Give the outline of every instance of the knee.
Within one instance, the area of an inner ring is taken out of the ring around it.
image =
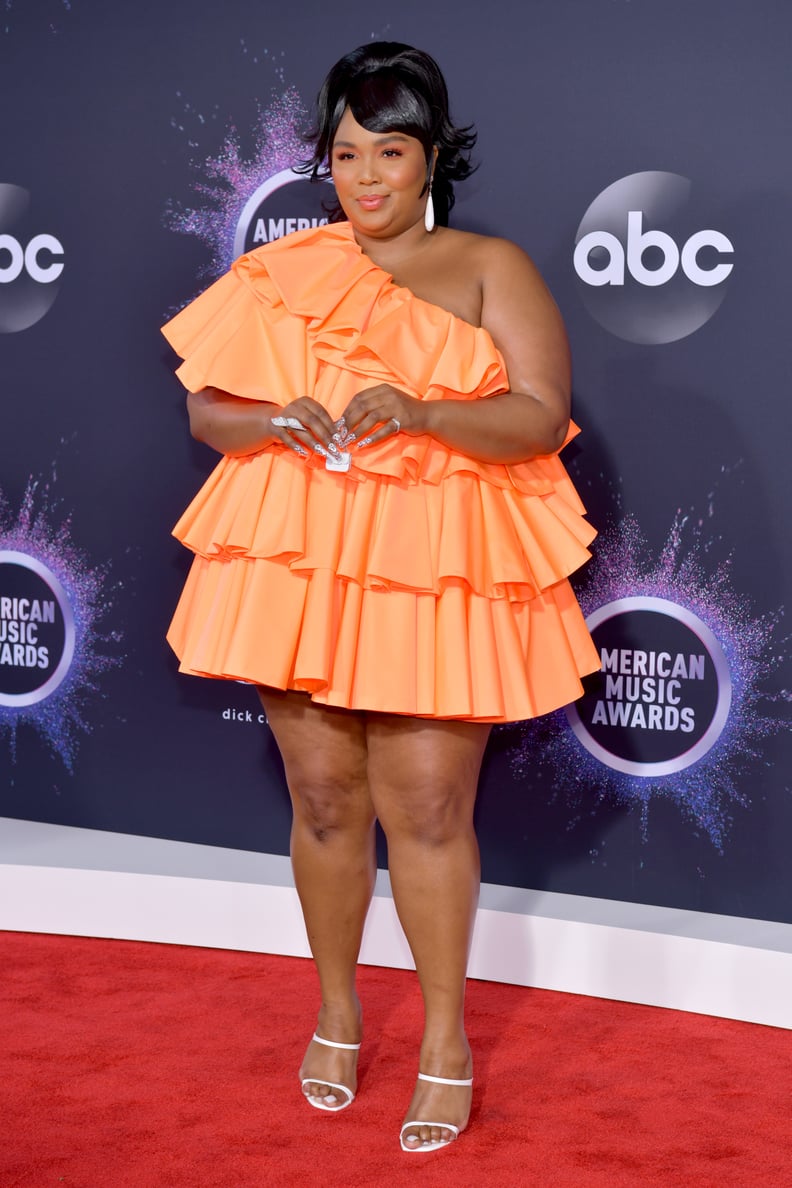
[[[431,848],[437,848],[453,842],[472,831],[473,826],[472,815],[460,799],[457,788],[434,785],[430,788],[412,789],[409,795],[403,790],[386,795],[378,818],[388,840],[404,839]]]
[[[360,782],[323,773],[311,775],[303,772],[300,777],[288,779],[296,820],[309,830],[316,840],[323,843],[344,832],[364,831],[371,828],[374,817],[366,785]]]

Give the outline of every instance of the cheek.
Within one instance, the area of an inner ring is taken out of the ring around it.
[[[425,181],[426,171],[423,161],[399,162],[398,166],[394,171],[394,180],[398,179],[399,186],[403,189],[421,189]]]
[[[346,202],[353,191],[355,187],[353,180],[345,170],[341,169],[339,170],[331,170],[330,180],[335,188],[337,197],[341,203]]]

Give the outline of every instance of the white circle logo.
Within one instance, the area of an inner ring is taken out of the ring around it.
[[[311,182],[304,176],[289,168],[275,174],[262,183],[246,202],[239,219],[234,237],[234,253],[235,257],[291,233],[325,224],[329,221],[322,209],[323,188]]]
[[[11,333],[27,329],[43,318],[54,302],[59,289],[58,283],[64,268],[64,250],[60,240],[32,223],[29,215],[30,195],[23,187],[0,182],[0,332]]]
[[[637,596],[613,601],[597,609],[586,621],[601,657],[601,672],[586,680],[586,694],[566,709],[569,724],[584,748],[610,768],[632,776],[657,777],[683,771],[707,753],[717,741],[725,726],[731,705],[732,685],[726,654],[709,628],[694,613],[675,603],[657,597]]]
[[[672,342],[695,332],[713,316],[725,296],[727,281],[733,270],[733,244],[722,231],[701,228],[701,216],[691,201],[692,183],[680,175],[655,170],[628,175],[607,187],[590,205],[578,227],[573,261],[583,301],[590,313],[605,329],[630,342],[650,345]]]
[[[37,559],[18,551],[0,550],[0,705],[18,707],[30,706],[49,696],[64,680],[72,662],[75,645],[75,628],[73,612],[64,588],[52,572]]]

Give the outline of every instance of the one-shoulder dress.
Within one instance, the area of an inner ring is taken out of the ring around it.
[[[580,677],[599,668],[599,659],[567,577],[587,560],[594,531],[582,517],[585,510],[557,454],[509,465],[478,462],[428,437],[399,433],[367,449],[353,449],[348,473],[329,471],[318,454],[305,459],[278,442],[246,457],[223,457],[173,531],[195,557],[167,637],[186,673],[306,692],[320,705],[434,718],[502,722],[525,720],[566,704],[582,694]],[[301,231],[239,257],[230,270],[168,323],[162,332],[184,361],[177,373],[188,391],[213,386],[240,397],[286,405],[299,396],[312,396],[338,420],[355,393],[385,381],[419,400],[476,400],[509,390],[504,362],[488,333],[403,288],[361,251],[347,222]]]

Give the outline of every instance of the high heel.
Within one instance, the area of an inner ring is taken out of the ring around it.
[[[427,1153],[449,1145],[458,1137],[461,1128],[448,1122],[428,1121],[416,1119],[405,1122],[400,1131],[400,1144],[403,1151],[414,1153]],[[453,1139],[426,1140],[420,1141],[415,1145],[406,1145],[404,1139],[405,1131],[421,1127],[436,1127],[453,1132]],[[449,1086],[472,1087],[473,1078],[465,1079],[450,1079],[433,1076],[418,1072],[418,1080]]]
[[[301,1079],[301,1087],[304,1095],[309,1104],[317,1109],[329,1112],[338,1112],[350,1106],[356,1095],[348,1086],[338,1083],[331,1082],[315,1077],[309,1077]],[[345,1099],[339,1104],[325,1104],[330,1094],[323,1097],[307,1094],[304,1087],[310,1084],[325,1086],[331,1089],[339,1090],[345,1095]],[[330,1041],[314,1033],[312,1041],[328,1047],[344,1050],[358,1051],[361,1045]]]

